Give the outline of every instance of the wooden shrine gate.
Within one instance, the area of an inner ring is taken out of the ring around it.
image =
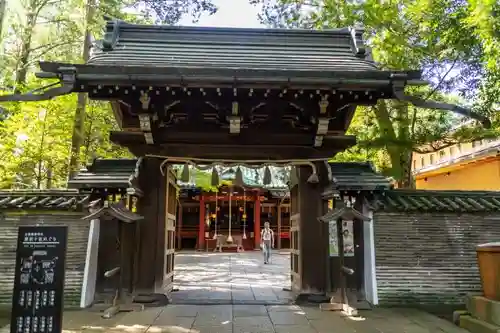
[[[488,118],[459,106],[426,100],[405,94],[405,87],[425,84],[420,71],[379,69],[364,44],[362,30],[349,28],[320,31],[184,27],[129,24],[121,21],[109,21],[106,25],[106,32],[86,64],[40,62],[40,77],[60,80],[58,87],[52,83],[33,92],[0,96],[0,101],[38,101],[73,93],[87,93],[90,100],[110,100],[119,129],[110,133],[110,140],[144,159],[138,178],[141,195],[136,212],[145,218],[138,224],[140,242],[137,248],[137,291],[167,293],[172,289],[177,190],[172,169],[165,168],[171,163],[203,165],[213,169],[216,165],[291,166],[298,171],[294,182],[290,179],[291,187],[297,187],[292,203],[295,207],[292,211],[292,266],[293,288],[296,293],[316,293],[326,290],[328,225],[317,220],[327,211],[321,193],[326,184],[334,181],[331,170],[326,174],[324,166],[330,158],[356,144],[356,138],[346,133],[358,105],[373,106],[380,100],[394,99],[420,107],[447,110],[476,119],[486,127],[492,125]],[[101,186],[105,191],[117,183],[111,178],[109,184]]]
[[[69,187],[76,188],[83,192],[89,192],[92,204],[91,213],[84,219],[97,221],[97,231],[91,236],[98,239],[89,242],[92,252],[99,252],[94,258],[87,256],[86,265],[93,276],[88,278],[83,287],[91,294],[85,302],[85,306],[89,306],[92,302],[113,300],[113,304],[126,308],[132,299],[137,303],[152,303],[163,304],[173,288],[175,255],[175,234],[178,190],[175,173],[168,164],[163,164],[161,159],[153,158],[141,158],[137,159],[96,160],[68,182]],[[119,299],[112,299],[116,289],[119,295]],[[118,311],[115,306],[109,314]],[[95,293],[93,288],[92,283],[98,287]]]

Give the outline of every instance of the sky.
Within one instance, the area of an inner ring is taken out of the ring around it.
[[[194,25],[198,26],[221,27],[257,28],[262,27],[258,20],[258,16],[259,8],[251,5],[248,0],[213,0],[213,3],[219,8],[216,14],[212,15],[203,15],[199,21],[195,24],[192,23],[192,19],[190,17],[186,17],[178,23],[180,25]]]

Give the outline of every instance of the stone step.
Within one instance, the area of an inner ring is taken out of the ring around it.
[[[466,302],[467,310],[471,315],[473,317],[493,325],[500,326],[500,301],[496,301],[488,299],[482,296],[468,296]]]
[[[467,316],[460,316],[460,327],[465,329],[472,333],[500,333],[500,327],[495,325],[490,324],[484,321],[465,315]]]
[[[452,320],[455,325],[460,326],[460,318],[463,316],[468,316],[470,315],[468,311],[466,310],[457,310],[453,312],[453,315]]]

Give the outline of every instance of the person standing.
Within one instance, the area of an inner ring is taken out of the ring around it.
[[[262,229],[261,234],[261,247],[263,251],[264,259],[264,264],[268,264],[269,262],[270,257],[271,253],[271,249],[274,248],[274,233],[270,226],[269,222],[265,222],[264,225],[264,229]]]

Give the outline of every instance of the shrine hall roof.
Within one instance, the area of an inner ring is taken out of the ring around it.
[[[226,81],[234,83],[255,82],[277,83],[284,82],[291,85],[295,83],[326,84],[331,88],[334,83],[345,85],[349,79],[386,80],[390,80],[395,73],[408,74],[408,83],[420,81],[421,71],[407,71],[403,72],[379,70],[369,55],[362,38],[363,31],[349,28],[318,31],[293,29],[254,29],[232,28],[194,27],[131,24],[121,21],[107,21],[104,38],[97,42],[90,59],[86,65],[75,65],[79,77],[89,74],[99,74],[103,79],[108,75],[122,75],[123,79],[140,81],[164,75],[167,80],[162,83],[181,78],[183,83],[203,81],[213,83]],[[64,64],[41,62],[42,71],[56,73],[60,67],[68,66]]]
[[[130,183],[131,179],[135,172],[138,159],[95,159],[92,164],[83,169],[79,172],[73,178],[68,181],[68,187],[71,188],[83,189],[100,188],[126,188],[131,187]]]
[[[367,162],[336,162],[332,163],[329,163],[333,178],[331,183],[323,193],[323,196],[332,196],[338,191],[384,191],[392,188],[391,180],[376,171],[371,163]]]
[[[87,204],[90,196],[81,194],[75,190],[53,190],[18,190],[0,191],[0,211],[5,210],[31,210],[35,209],[46,210],[80,210]]]
[[[375,211],[415,211],[423,213],[428,212],[456,212],[479,213],[496,212],[500,211],[500,192],[488,191],[436,191],[399,189],[384,192],[380,195],[376,195],[374,200],[370,204]]]

